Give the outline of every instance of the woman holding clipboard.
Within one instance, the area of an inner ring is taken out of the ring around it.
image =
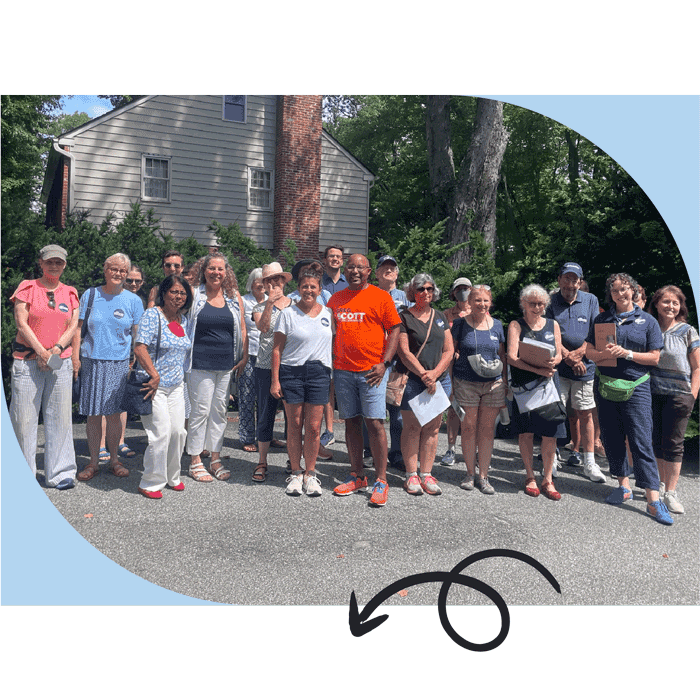
[[[645,490],[648,514],[662,524],[672,525],[673,521],[665,504],[659,498],[659,476],[652,445],[652,406],[649,369],[657,365],[664,342],[658,321],[639,307],[640,291],[638,283],[627,273],[615,273],[606,280],[606,300],[610,308],[596,317],[586,342],[586,356],[597,364],[594,387],[601,428],[601,436],[612,476],[618,480],[619,486],[607,496],[606,501],[614,506],[633,500],[628,476],[634,474],[636,486]],[[630,467],[625,444],[627,436],[633,459]],[[614,343],[608,338],[614,333]]]

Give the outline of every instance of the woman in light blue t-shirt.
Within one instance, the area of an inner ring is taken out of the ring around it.
[[[107,258],[104,264],[105,285],[88,289],[81,297],[78,327],[78,332],[82,334],[80,353],[81,388],[79,406],[80,413],[87,416],[87,433],[90,462],[77,476],[78,480],[86,481],[92,478],[99,470],[98,456],[102,431],[102,416],[106,417],[106,444],[110,454],[109,469],[115,476],[126,477],[130,471],[119,463],[118,452],[121,433],[121,405],[129,369],[129,359],[132,338],[135,334],[137,325],[143,313],[143,306],[139,297],[123,288],[124,281],[131,267],[130,259],[125,254],[119,253]]]

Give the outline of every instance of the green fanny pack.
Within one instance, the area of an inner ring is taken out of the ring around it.
[[[634,380],[614,379],[600,373],[596,366],[595,372],[599,379],[599,384],[598,389],[601,396],[605,399],[614,402],[623,402],[629,400],[633,393],[635,388],[649,379],[649,372],[638,379]]]

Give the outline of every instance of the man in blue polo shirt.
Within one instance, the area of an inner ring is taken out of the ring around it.
[[[338,245],[334,245],[326,248],[324,252],[324,265],[325,271],[322,278],[321,284],[322,288],[328,291],[332,295],[348,287],[348,283],[344,275],[341,271],[344,260],[344,248]]]
[[[570,401],[571,408],[579,420],[584,476],[596,482],[606,482],[605,478],[594,459],[594,424],[592,412],[595,407],[593,384],[595,365],[585,357],[585,342],[594,321],[599,312],[599,301],[594,295],[580,290],[583,273],[581,266],[573,262],[567,262],[560,269],[558,279],[559,291],[553,294],[545,315],[557,321],[560,327],[562,344],[562,360],[557,369],[559,376],[561,400],[566,405]],[[569,466],[581,466],[581,455],[573,450],[568,461]]]

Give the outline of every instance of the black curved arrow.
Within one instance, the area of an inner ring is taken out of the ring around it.
[[[531,556],[509,549],[490,549],[470,555],[457,564],[450,572],[428,572],[409,576],[401,579],[388,586],[373,597],[360,614],[354,590],[351,594],[349,614],[349,624],[351,632],[355,637],[363,636],[383,623],[388,618],[387,614],[368,620],[372,613],[387,599],[401,590],[417,584],[429,582],[442,582],[437,604],[439,616],[443,628],[453,641],[464,648],[473,651],[489,651],[500,645],[506,639],[510,625],[510,617],[506,603],[496,590],[479,580],[472,577],[462,575],[460,572],[473,563],[487,558],[499,556],[517,559],[528,564],[537,570],[544,576],[557,592],[561,593],[560,586],[549,570]],[[501,630],[495,638],[487,643],[477,644],[464,639],[454,629],[450,623],[447,614],[447,598],[450,587],[454,583],[468,586],[487,596],[498,608],[501,615]]]

